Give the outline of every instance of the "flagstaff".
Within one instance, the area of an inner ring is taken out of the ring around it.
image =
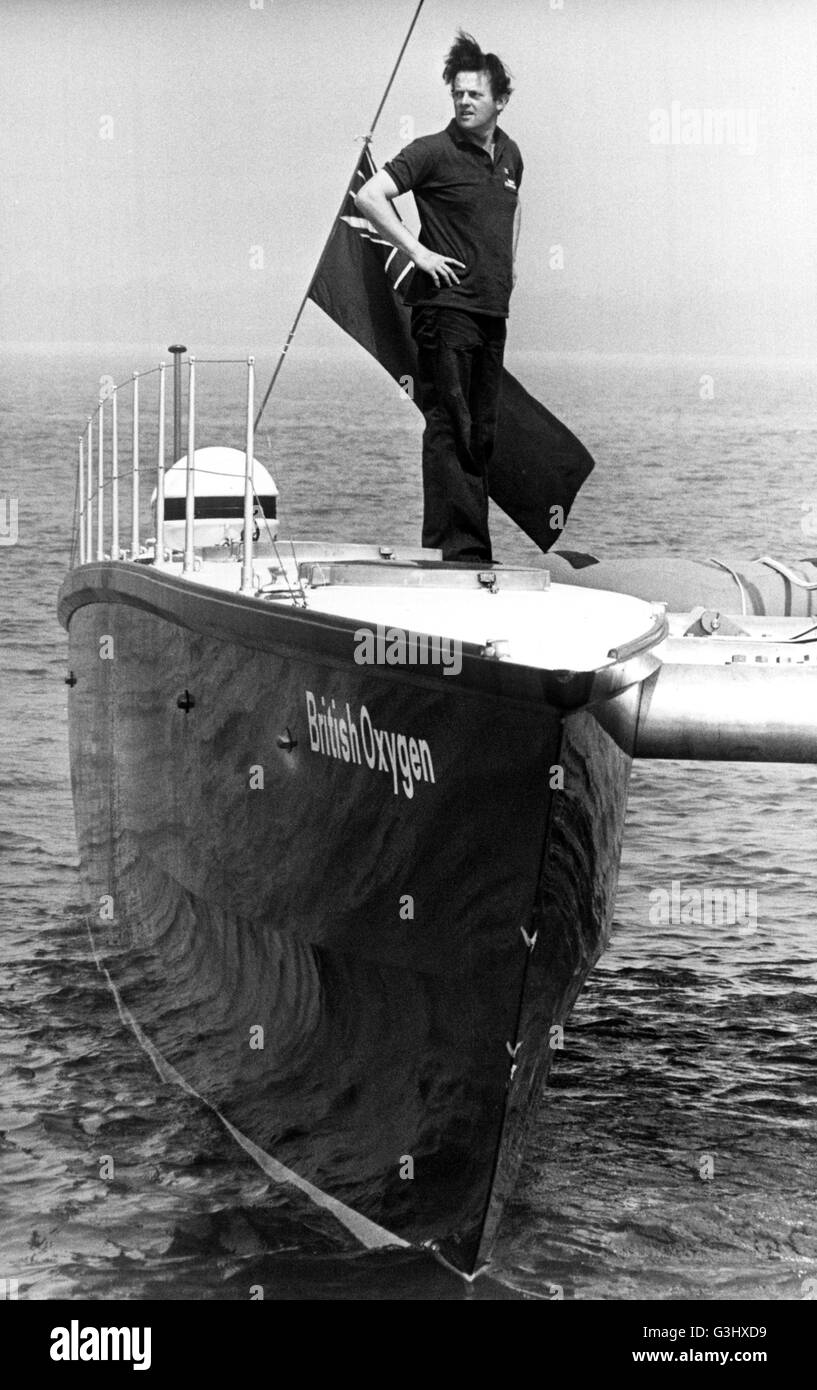
[[[301,300],[283,346],[268,386],[256,415],[254,427],[257,432],[266,405],[275,384],[309,298],[313,283],[320,270],[321,262],[332,237],[337,219],[335,219],[327,236],[323,251]],[[424,0],[419,0],[389,78],[366,135],[362,137],[366,146],[370,144],[378,121],[393,84],[408,44],[424,4]],[[338,216],[341,215],[358,168],[357,164],[347,184],[340,206]]]

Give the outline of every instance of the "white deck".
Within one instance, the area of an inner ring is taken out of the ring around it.
[[[315,588],[297,578],[297,564],[286,542],[278,547],[281,565],[274,556],[255,558],[256,596],[272,603],[304,603],[311,610],[354,620],[387,643],[411,632],[484,647],[500,643],[495,654],[504,660],[548,670],[593,671],[614,664],[610,652],[643,636],[656,626],[655,606],[630,596],[558,585],[537,589],[520,586],[513,570],[505,567],[459,573],[455,589],[444,571],[423,571],[421,587],[405,587],[398,572],[390,575],[388,562],[382,565],[383,584],[377,582],[373,573],[367,583],[318,583]],[[242,570],[239,561],[202,559],[186,578],[206,586],[238,593]],[[164,572],[182,575],[181,563],[166,563],[160,567]],[[479,583],[478,574],[495,575],[496,589]],[[337,559],[331,558],[321,566],[329,577]],[[295,555],[300,563],[304,552],[295,544]]]
[[[501,656],[515,663],[552,670],[592,671],[613,663],[609,651],[642,635],[653,625],[651,605],[625,596],[555,586],[545,591],[479,591],[413,590],[347,586],[320,588],[308,594],[308,607],[357,620],[368,625],[432,634],[482,646],[502,642]]]

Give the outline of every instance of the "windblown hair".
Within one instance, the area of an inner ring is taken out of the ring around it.
[[[487,71],[493,99],[508,98],[512,93],[511,75],[499,58],[493,53],[484,54],[475,39],[470,35],[460,29],[454,42],[446,57],[443,73],[443,81],[452,88],[457,74],[462,71],[475,72]]]

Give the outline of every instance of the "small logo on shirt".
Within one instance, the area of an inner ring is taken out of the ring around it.
[[[504,182],[504,186],[513,190],[516,190],[517,186],[516,182],[510,177],[507,177]]]

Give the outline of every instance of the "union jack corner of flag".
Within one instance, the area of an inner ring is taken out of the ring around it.
[[[373,224],[359,214],[354,202],[354,195],[377,171],[367,142],[361,155],[340,220],[359,234],[362,239],[368,242],[377,255],[393,290],[397,291],[400,286],[404,291],[409,278],[416,265],[403,250],[394,247],[380,234]]]

